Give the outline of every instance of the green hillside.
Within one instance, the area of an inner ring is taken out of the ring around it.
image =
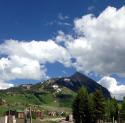
[[[83,87],[87,88],[89,93],[91,93],[95,92],[96,89],[102,89],[103,94],[106,98],[110,98],[111,97],[110,94],[107,89],[103,87],[97,83],[93,80],[86,76],[78,72],[73,75],[69,77],[58,78],[50,79],[42,83],[38,83],[33,85],[31,84],[27,84],[21,85],[17,87],[10,88],[6,90],[0,91],[0,114],[1,114],[7,110],[8,108],[13,109],[23,109],[29,105],[34,107],[34,106],[45,110],[49,110],[50,111],[54,109],[56,111],[63,111],[61,110],[71,111],[71,109],[72,103],[74,99],[79,88]]]
[[[72,103],[73,100],[76,94],[72,91],[67,88],[63,87],[61,92],[58,93],[54,91],[35,91],[27,90],[23,90],[23,93],[21,90],[11,91],[13,90],[6,92],[7,91],[0,92],[0,98],[5,101],[4,104],[1,104],[0,109],[0,115],[2,115],[6,110],[10,108],[11,109],[23,109],[28,106],[30,105],[33,106],[38,106],[42,109],[46,110],[50,110],[50,111],[54,109],[61,110],[66,110],[70,111],[70,110]]]

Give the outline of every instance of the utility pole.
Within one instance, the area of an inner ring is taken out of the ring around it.
[[[7,123],[10,123],[10,107],[9,109],[8,116]]]
[[[118,123],[120,123],[120,111],[118,111]]]
[[[9,122],[6,120],[8,120],[8,116],[6,115],[5,114],[4,123],[5,123]]]
[[[30,117],[30,123],[32,123],[32,114],[31,105],[29,109]]]
[[[113,123],[115,123],[114,116],[113,117]]]
[[[16,123],[16,119],[14,114],[12,117],[12,122],[15,123]]]
[[[24,111],[24,123],[27,123],[27,107]]]

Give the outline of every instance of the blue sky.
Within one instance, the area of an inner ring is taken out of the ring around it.
[[[35,83],[47,78],[51,77],[64,76],[72,75],[75,71],[79,71],[89,76],[95,80],[100,82],[103,86],[107,87],[107,83],[114,86],[113,87],[117,89],[117,93],[114,93],[115,90],[108,88],[113,93],[112,95],[117,97],[119,93],[122,98],[124,93],[123,93],[125,86],[125,71],[124,66],[125,64],[121,61],[124,61],[124,47],[120,44],[124,44],[123,37],[124,39],[124,27],[125,23],[117,20],[117,16],[122,20],[124,19],[123,14],[124,10],[125,0],[19,0],[0,0],[0,57],[0,61],[1,67],[0,72],[3,77],[1,77],[1,82],[4,88],[8,87],[7,82],[11,82],[11,83],[16,85],[22,83],[28,82]],[[110,35],[114,34],[114,35],[118,34],[118,36],[113,39],[113,37],[108,38],[107,34],[105,37],[98,35],[98,29],[100,34],[105,32]],[[94,45],[87,43],[91,41],[95,41]],[[116,15],[116,16],[110,17],[110,11],[112,15]],[[97,43],[102,39],[103,43],[102,43]],[[92,46],[93,52],[89,52]],[[97,25],[92,25],[95,21]],[[118,39],[120,39],[121,43],[118,43]],[[22,74],[26,70],[26,75]],[[108,56],[109,52],[113,54]],[[29,72],[30,70],[34,70],[34,72]],[[115,48],[112,49],[113,44]],[[118,55],[118,61],[117,59],[116,55]],[[30,66],[28,63],[31,61]],[[104,42],[108,42],[106,45]],[[114,25],[119,25],[115,27]],[[85,58],[82,56],[85,55]],[[107,28],[111,26],[111,28]],[[97,30],[97,34],[95,33]],[[95,36],[93,39],[93,35]],[[34,74],[38,73],[38,75]]]
[[[125,0],[74,0],[26,0],[20,0],[22,1],[16,0],[11,0],[13,1],[7,0],[0,0],[0,29],[0,43],[4,42],[7,39],[26,40],[26,41],[35,40],[45,40],[50,39],[56,36],[58,31],[61,30],[67,33],[73,33],[73,20],[78,17],[80,17],[86,14],[93,13],[94,15],[98,15],[101,12],[108,6],[113,6],[117,8],[119,8],[125,4]],[[47,64],[47,68],[51,70],[47,73],[51,76],[58,75],[63,75],[62,70],[66,69],[60,64],[56,63],[55,64],[55,65]],[[68,19],[64,20],[60,20],[59,15],[68,17]],[[53,71],[51,74],[52,68],[56,65],[56,70],[59,71],[53,74]],[[69,68],[68,73],[73,73],[74,71],[75,70]],[[70,24],[70,26],[64,25],[63,24],[65,22]],[[62,24],[62,25],[57,23],[61,22]]]
[[[24,40],[38,40],[51,38],[56,34],[58,30],[64,30],[68,32],[72,32],[71,27],[63,26],[56,24],[49,26],[49,23],[56,21],[60,21],[58,17],[59,14],[62,14],[63,16],[67,16],[70,18],[67,20],[72,26],[74,18],[83,16],[85,14],[93,12],[96,16],[108,6],[113,6],[118,8],[124,5],[125,4],[125,0],[36,0],[19,0],[11,0],[13,1],[7,0],[0,0],[0,28],[1,26],[0,32],[0,36],[1,42],[6,39],[15,38],[13,39]]]

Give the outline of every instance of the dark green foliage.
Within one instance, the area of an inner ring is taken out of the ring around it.
[[[93,123],[91,122],[92,116],[92,112],[91,111],[93,110],[91,106],[90,108],[90,103],[92,107],[93,104],[94,103],[92,103],[90,98],[89,97],[87,90],[83,88],[81,88],[80,91],[79,91],[77,96],[74,101],[73,106],[73,116],[75,120],[75,123],[91,123],[89,122]]]
[[[79,105],[79,107],[80,115],[82,123],[88,123],[89,121],[89,116],[88,118],[89,114],[89,107],[88,98],[88,94],[87,90],[82,88],[79,92],[79,96],[78,94],[80,100]]]
[[[105,101],[105,114],[106,118],[108,118],[113,119],[113,117],[115,121],[116,120],[118,119],[118,104],[115,98],[111,99],[109,99]]]
[[[112,112],[110,114],[112,119],[114,117],[116,121],[118,117],[117,118],[118,114],[118,106],[117,102],[115,98],[111,99],[111,101],[110,110],[111,108],[110,112]]]
[[[35,119],[36,119],[36,115],[33,111],[32,113],[32,118]]]
[[[95,123],[98,119],[102,119],[105,112],[105,109],[104,98],[100,90],[98,90],[93,94],[88,94],[87,90],[83,88],[78,92],[78,94],[75,99],[73,105],[73,115],[75,122],[76,123]]]
[[[122,116],[125,121],[125,96],[123,99],[121,110]]]
[[[104,97],[101,91],[102,90],[96,90],[96,91],[93,96],[94,106],[95,110],[94,108],[95,119],[97,120],[100,119],[104,119],[103,118],[105,112],[105,108]]]
[[[122,107],[122,112],[125,113],[125,97],[123,98]]]
[[[93,98],[93,94],[91,94],[90,93],[88,102],[89,104],[89,115],[88,115],[91,123],[94,123],[95,121],[95,111],[94,113],[95,109]]]
[[[56,96],[58,100],[60,108],[61,107],[71,107],[74,97],[73,95],[69,94],[57,94]]]
[[[73,103],[73,107],[72,105],[73,111],[73,117],[75,121],[75,123],[80,123],[80,106],[79,108],[80,104],[80,101],[79,94],[78,94],[75,99]]]

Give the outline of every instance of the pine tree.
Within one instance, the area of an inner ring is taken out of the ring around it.
[[[93,95],[91,94],[89,95],[87,91],[87,89],[83,88],[82,87],[79,91],[77,96],[74,101],[73,106],[73,114],[75,122],[76,123],[95,123],[95,116],[94,112],[95,113],[94,111],[95,107],[94,109]]]
[[[93,98],[93,94],[90,94],[89,97],[88,101],[89,109],[89,113],[88,117],[90,121],[90,123],[95,123],[96,122],[95,117],[95,111]]]
[[[95,92],[93,97],[94,105],[95,110],[94,108],[95,119],[96,121],[99,120],[103,119],[104,113],[105,115],[105,110],[104,97],[101,90],[96,90],[96,92]]]
[[[87,90],[82,88],[80,91],[79,95],[80,99],[80,106],[79,104],[80,115],[82,123],[89,123],[89,119],[90,120],[88,116],[89,116],[89,105],[88,98],[88,94]]]
[[[105,101],[105,115],[108,120],[111,116],[111,99],[109,99]]]
[[[80,117],[79,106],[80,100],[78,96],[78,94],[73,103],[72,110],[73,108],[73,117],[75,121],[75,123],[80,123]]]
[[[73,115],[75,122],[76,123],[90,123],[89,114],[90,114],[89,111],[89,106],[88,95],[89,97],[87,90],[83,88],[82,87],[79,91],[77,96],[75,100],[74,99],[73,108]]]
[[[110,105],[110,117],[113,118],[114,117],[116,121],[118,117],[118,106],[117,102],[115,98],[113,98],[112,100],[111,98]]]
[[[125,98],[124,96],[121,108],[122,116],[125,121]]]

